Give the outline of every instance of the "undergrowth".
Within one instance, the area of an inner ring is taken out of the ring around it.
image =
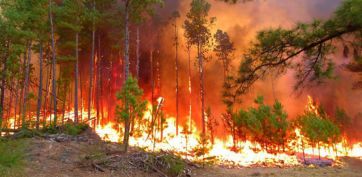
[[[12,140],[2,139],[0,142],[0,176],[3,177],[12,177],[23,176],[24,160],[26,149],[28,143],[27,140],[23,139],[17,140]]]

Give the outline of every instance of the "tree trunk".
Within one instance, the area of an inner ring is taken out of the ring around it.
[[[178,54],[178,31],[176,21],[175,23],[175,54],[176,52],[175,60],[176,84],[176,135],[178,135],[179,131],[178,129],[179,125],[179,71]]]
[[[202,132],[203,136],[205,136],[206,130],[205,121],[206,123],[205,116],[205,99],[204,80],[203,60],[202,53],[202,46],[200,42],[198,42],[198,57],[199,67],[200,83],[200,87],[201,105],[201,109],[202,127]]]
[[[48,99],[50,87],[50,82],[52,73],[52,69],[50,66],[49,69],[47,72],[46,87],[46,92],[43,108],[43,127],[47,126],[46,125],[46,119],[48,114],[48,110],[47,105],[48,107]]]
[[[77,31],[76,36],[76,49],[75,53],[76,57],[75,68],[75,73],[74,86],[75,84],[74,93],[74,120],[75,124],[77,124],[79,123],[78,112],[78,93],[79,85],[78,87],[79,81],[79,53],[78,49],[79,41],[79,34]]]
[[[56,81],[56,50],[55,45],[54,28],[53,22],[52,7],[52,0],[49,0],[49,15],[51,32],[52,50],[52,87],[53,105],[54,122],[54,126],[56,126],[57,122],[57,104]]]
[[[139,80],[140,63],[140,35],[139,26],[137,26],[137,33],[136,48],[136,73],[137,79]]]
[[[4,106],[5,94],[6,76],[7,64],[7,60],[8,58],[7,53],[4,57],[3,62],[3,67],[1,81],[1,85],[0,102],[0,135],[1,137],[2,124],[4,112],[3,110]],[[9,43],[7,43],[5,47],[6,47],[8,51],[9,53]]]
[[[22,118],[22,129],[28,128],[25,122],[26,110],[28,98],[29,86],[30,69],[31,53],[31,42],[28,43],[27,52],[27,61],[23,62],[25,63],[25,74],[24,91],[23,101]]]
[[[124,70],[124,80],[125,82],[128,78],[129,74],[129,64],[130,66],[129,59],[129,6],[130,0],[126,0],[125,11],[125,43],[125,47]]]
[[[40,113],[42,101],[42,97],[43,81],[43,53],[42,42],[40,42],[39,47],[39,83],[38,94],[37,111],[36,128],[38,131],[39,129],[40,117]]]
[[[127,152],[128,151],[129,141],[129,136],[130,126],[130,122],[129,118],[125,120],[125,130],[123,143],[124,147],[124,152]]]
[[[64,83],[64,88],[63,86],[64,92],[64,98],[62,108],[62,125],[64,125],[65,115],[66,103],[67,97],[68,87],[67,89],[68,84],[66,83]]]
[[[14,112],[14,125],[13,129],[15,130],[16,129],[17,119],[17,110],[19,98],[19,89],[18,87],[19,83],[19,79],[16,83],[15,89],[16,87],[15,94],[16,94],[15,97]]]
[[[92,46],[90,62],[89,80],[89,85],[88,102],[88,120],[92,119],[91,118],[91,106],[92,98],[93,80],[93,73],[94,67],[93,69],[94,62],[95,38],[95,20],[93,16],[92,34]],[[93,9],[95,12],[95,1],[93,1]]]
[[[98,125],[100,121],[99,122],[100,116],[100,97],[101,97],[100,93],[101,81],[100,83],[101,71],[101,42],[100,35],[98,35],[98,49],[97,56],[98,54],[97,65],[97,79],[96,96],[96,102],[97,118],[97,122],[96,124]]]
[[[189,69],[188,73],[189,81],[188,85],[189,93],[189,133],[191,133],[192,129],[192,85],[191,74],[192,76],[191,70],[192,72],[191,67],[191,47],[188,43],[187,45],[188,59],[188,71]]]

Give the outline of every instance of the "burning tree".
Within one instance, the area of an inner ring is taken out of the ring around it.
[[[130,133],[130,123],[135,121],[134,120],[134,119],[143,117],[143,114],[146,109],[146,106],[147,102],[143,100],[142,95],[143,97],[143,90],[139,88],[138,84],[137,83],[138,81],[131,76],[126,80],[126,81],[121,91],[117,93],[117,99],[121,101],[121,105],[117,105],[116,110],[117,117],[118,122],[123,122],[125,130],[124,131],[124,138],[123,142],[124,146],[124,151],[127,152],[128,148],[129,139]]]
[[[209,3],[204,0],[193,0],[191,3],[191,7],[190,11],[186,15],[187,18],[184,23],[185,32],[185,36],[190,44],[196,46],[197,50],[198,66],[200,78],[200,85],[201,107],[202,129],[202,134],[204,135],[206,134],[205,105],[205,101],[204,66],[204,61],[205,55],[207,51],[206,46],[210,44],[210,39],[211,35],[209,25],[212,24],[215,19],[214,18],[208,19],[208,14],[211,7]]]

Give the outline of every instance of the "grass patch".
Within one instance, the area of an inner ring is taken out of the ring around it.
[[[25,153],[25,149],[27,146],[28,141],[24,139],[16,140],[5,140],[3,139],[0,143],[0,176],[3,177],[13,177],[22,176],[23,174],[23,168],[25,164],[24,161]]]

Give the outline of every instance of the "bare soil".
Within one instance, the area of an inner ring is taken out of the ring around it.
[[[101,165],[94,165],[103,163],[99,159],[106,159],[111,154],[116,154],[116,156],[127,158],[128,155],[117,153],[121,150],[121,146],[113,143],[107,143],[100,140],[95,135],[87,135],[87,141],[66,141],[58,142],[57,140],[46,138],[32,138],[26,155],[27,165],[23,174],[27,177],[158,177],[163,175],[151,169],[141,169],[136,167],[128,161],[121,162],[121,160],[113,162],[118,164],[111,168],[105,168]],[[279,168],[262,167],[244,168],[236,168],[230,169],[212,166],[201,168],[193,168],[189,176],[202,177],[282,177],[362,177],[362,160],[353,158],[343,158],[343,166],[333,167],[305,167]],[[130,154],[139,152],[140,151],[131,147]],[[89,131],[85,133],[91,134]]]

